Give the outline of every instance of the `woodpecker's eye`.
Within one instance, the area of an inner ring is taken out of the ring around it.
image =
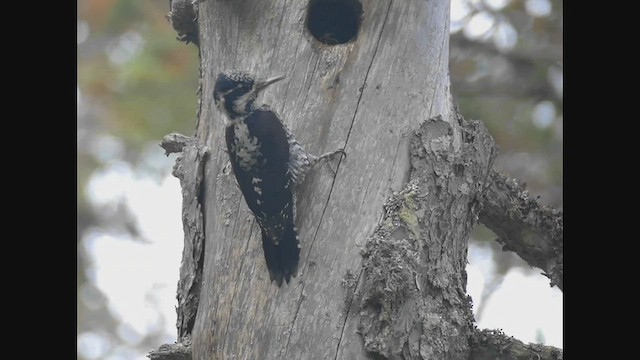
[[[218,95],[222,95],[223,96],[236,88],[237,84],[227,79],[221,79],[216,82],[214,90],[214,93]]]
[[[251,81],[247,82],[242,82],[237,85],[238,86],[236,87],[240,89],[240,93],[246,93],[252,90],[253,86],[253,82]]]

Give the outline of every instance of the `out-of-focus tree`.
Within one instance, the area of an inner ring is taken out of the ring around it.
[[[562,1],[538,0],[453,0],[452,5],[452,29],[450,66],[453,93],[463,113],[467,116],[483,119],[501,148],[497,166],[501,170],[525,181],[532,192],[540,195],[542,201],[555,207],[562,207],[562,93],[563,55],[562,44]]]
[[[539,195],[541,202],[562,209],[563,120],[563,2],[559,0],[452,0],[450,56],[450,71],[453,95],[463,114],[469,118],[482,119],[501,148],[494,167],[526,184],[531,193]],[[481,299],[474,299],[480,317],[488,298],[499,287],[507,272],[514,266],[531,273],[538,273],[513,253],[503,252],[494,240],[495,234],[481,226],[476,228],[471,238],[473,246],[490,249],[495,265],[486,278]]]
[[[127,237],[136,241],[144,241],[137,229],[136,223],[124,201],[94,202],[88,194],[87,185],[94,176],[105,173],[113,169],[130,168],[136,173],[154,176],[159,179],[170,171],[169,162],[158,161],[163,151],[158,147],[159,139],[168,132],[178,130],[188,133],[193,130],[198,69],[198,49],[175,41],[175,33],[166,18],[167,1],[79,0],[77,19],[77,103],[77,250],[77,300],[78,359],[91,358],[133,358],[136,353],[144,352],[160,343],[161,329],[154,333],[131,336],[131,330],[121,326],[120,322],[109,309],[108,298],[94,285],[95,267],[87,250],[88,239],[92,234],[101,233]]]

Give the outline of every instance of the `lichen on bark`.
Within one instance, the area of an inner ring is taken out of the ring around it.
[[[199,36],[197,20],[197,8],[199,0],[171,0],[170,5],[170,10],[167,14],[166,17],[178,34],[176,40],[189,44],[190,41],[199,47]]]
[[[477,218],[478,204],[477,200],[486,189],[486,182],[496,151],[494,141],[480,122],[466,121],[457,114],[452,125],[438,117],[423,122],[411,141],[411,179],[400,191],[393,193],[384,205],[384,216],[366,243],[363,252],[363,280],[356,297],[359,301],[359,317],[358,330],[363,338],[365,350],[373,356],[390,359],[459,359],[468,357],[470,336],[473,329],[473,318],[470,299],[466,294],[466,266],[467,242],[470,231]],[[462,146],[454,150],[454,132],[452,126],[459,126]]]
[[[563,211],[543,205],[527,191],[525,186],[503,174],[493,171],[490,177],[490,187],[482,197],[483,208],[479,215],[481,221],[499,237],[495,240],[502,245],[504,251],[513,251],[529,264],[544,270],[543,274],[549,278],[551,287],[556,285],[563,291]]]
[[[398,352],[408,340],[409,331],[414,325],[415,309],[403,307],[406,299],[414,296],[413,292],[419,291],[417,276],[420,252],[417,237],[413,231],[417,226],[415,211],[407,202],[416,193],[415,183],[409,183],[405,188],[391,197],[384,206],[386,215],[385,219],[368,240],[362,255],[364,256],[363,266],[366,276],[361,299],[359,331],[363,334],[365,349],[369,352],[389,357]]]

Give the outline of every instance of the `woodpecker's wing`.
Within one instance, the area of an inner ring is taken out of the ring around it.
[[[289,158],[289,149],[285,131],[276,114],[271,111],[260,109],[256,109],[236,126],[227,126],[226,135],[227,145],[232,166],[242,192],[249,207],[257,217],[267,219],[281,214],[286,208],[290,208],[292,199],[287,176],[287,169]],[[286,211],[282,215],[287,216]]]
[[[287,172],[290,153],[286,131],[276,113],[265,107],[255,110],[236,125],[228,126],[226,130],[226,141],[231,163],[240,188],[248,206],[254,214],[261,228],[266,261],[272,278],[281,284],[283,278],[288,281],[295,275],[299,259],[298,240],[293,222],[293,197]]]

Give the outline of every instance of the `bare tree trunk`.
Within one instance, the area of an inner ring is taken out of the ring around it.
[[[341,286],[346,273],[360,274],[362,267],[361,251],[383,213],[383,205],[392,190],[400,190],[409,175],[409,140],[421,121],[439,114],[449,122],[451,108],[448,84],[448,21],[449,5],[447,1],[362,1],[363,15],[357,39],[349,44],[330,46],[319,43],[306,30],[307,1],[206,1],[199,6],[203,99],[199,135],[213,150],[205,172],[205,212],[206,236],[202,292],[193,337],[194,358],[285,359],[331,359],[365,355],[360,336],[356,331],[355,313],[349,311],[350,289]],[[233,176],[221,173],[228,159],[222,148],[224,124],[210,98],[217,72],[234,67],[264,76],[286,74],[288,81],[265,92],[264,101],[276,109],[307,150],[317,154],[344,146],[349,157],[339,163],[335,179],[327,169],[320,168],[308,177],[299,197],[297,223],[302,246],[299,273],[293,282],[280,288],[271,283],[263,258],[258,228],[235,185]],[[460,147],[460,130],[454,126],[455,142]]]
[[[197,4],[201,61],[201,98],[195,140],[165,139],[183,152],[174,171],[182,179],[184,202],[185,241],[196,243],[185,247],[179,292],[179,341],[192,344],[193,359],[468,359],[472,351],[474,328],[469,298],[466,294],[467,239],[478,216],[497,148],[481,122],[466,122],[452,106],[448,75],[449,1],[346,0],[344,11],[355,11],[361,23],[354,40],[333,46],[342,34],[328,33],[329,44],[321,43],[307,31],[308,10],[336,2],[295,0],[251,1],[208,0]],[[262,252],[260,232],[230,172],[223,142],[224,121],[211,100],[216,73],[234,67],[262,76],[287,75],[287,79],[268,89],[263,100],[277,110],[307,151],[317,154],[344,147],[349,157],[332,164],[336,174],[324,167],[313,170],[298,195],[297,224],[301,241],[301,258],[297,277],[288,285],[271,283]],[[180,173],[189,166],[202,177]]]

